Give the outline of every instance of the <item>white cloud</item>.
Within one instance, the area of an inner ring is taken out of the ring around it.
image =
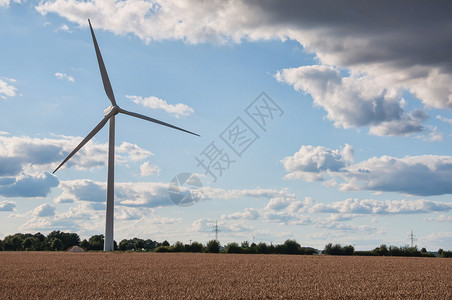
[[[271,198],[266,207],[269,210],[277,210],[275,211],[281,210],[287,207],[292,201],[293,203],[293,199],[291,199],[280,197],[276,197],[278,198]]]
[[[5,99],[8,97],[12,97],[16,96],[16,93],[17,89],[13,86],[8,83],[12,83],[17,82],[13,79],[7,78],[2,78],[5,80],[0,79],[0,98]]]
[[[358,127],[370,127],[369,132],[376,135],[405,135],[423,130],[422,122],[429,116],[423,111],[404,112],[402,105],[401,91],[388,89],[384,86],[378,86],[372,78],[362,77],[343,77],[339,71],[333,67],[321,65],[321,66],[314,65],[295,68],[283,69],[276,74],[276,79],[294,86],[295,90],[299,90],[311,94],[315,105],[322,107],[327,111],[327,117],[334,122],[334,126],[343,128]]]
[[[70,33],[72,33],[72,32],[69,27],[65,24],[61,25],[57,30],[58,31],[62,31]],[[62,74],[63,76],[61,77],[66,77],[63,75],[65,75],[71,78],[73,79],[71,80],[68,79],[70,78],[65,78],[72,82],[75,80],[72,77],[65,74]],[[60,77],[58,76],[57,75],[57,74],[61,74],[62,73],[57,73],[54,75],[56,75],[58,79]]]
[[[430,129],[429,127],[426,131],[425,129],[425,134],[423,137],[422,135],[416,138],[419,138],[425,141],[432,142],[436,142],[443,141],[443,134],[437,131],[437,127],[433,127]]]
[[[58,180],[55,176],[48,173],[48,171],[53,169],[72,151],[82,138],[65,136],[50,139],[48,138],[41,139],[24,136],[18,137],[6,135],[0,135],[0,195],[7,197],[44,197],[50,192],[51,188],[58,185]],[[75,166],[79,169],[85,169],[106,166],[108,144],[98,144],[91,140],[70,160],[66,163],[67,167]],[[125,163],[131,161],[140,161],[152,155],[150,151],[143,149],[136,145],[125,142],[115,148],[117,153],[116,159],[117,163]],[[66,203],[74,200],[66,197],[60,197],[56,202]]]
[[[0,195],[6,197],[26,197],[28,198],[45,197],[50,193],[51,188],[58,186],[58,179],[54,176],[46,172],[45,172],[35,176],[33,175],[20,175],[16,177],[0,177]]]
[[[50,217],[55,215],[55,206],[45,203],[37,207],[33,210],[33,215],[34,215],[38,217]]]
[[[444,247],[444,245],[450,245],[452,242],[452,232],[436,232],[422,237],[422,244],[427,244],[431,245],[432,248],[428,249],[429,250],[437,250]],[[443,250],[448,250],[447,248]],[[419,244],[419,239],[418,242]]]
[[[0,7],[9,7],[10,3],[17,3],[19,4],[23,2],[22,0],[0,0]]]
[[[11,136],[4,136],[0,135],[0,176],[11,176],[16,175],[25,170],[29,173],[35,171],[39,173],[56,167],[80,142],[83,137],[61,136],[57,138],[35,138],[24,136],[19,137]],[[64,166],[69,167],[74,166],[79,169],[85,169],[106,166],[108,150],[108,144],[99,144],[94,141],[90,141],[75,155]],[[145,159],[152,155],[153,153],[134,144],[124,142],[115,148],[117,154],[115,158],[118,163],[125,163],[129,161],[137,161]]]
[[[448,223],[452,223],[452,217],[450,214],[449,216],[445,215],[441,215],[437,217],[431,217],[425,218],[425,220],[430,221],[443,222]]]
[[[273,189],[264,189],[258,187],[254,189],[232,190],[227,190],[218,188],[204,187],[203,192],[205,198],[214,199],[236,199],[244,197],[261,198],[286,197],[295,199],[296,198],[295,194],[289,192],[288,189],[279,189],[281,190]]]
[[[292,156],[286,157],[281,161],[288,173],[284,178],[291,179],[299,179],[307,181],[323,181],[326,175],[334,177],[326,182],[326,186],[338,186],[342,191],[370,190],[380,192],[396,192],[414,195],[424,196],[448,194],[452,193],[452,188],[449,181],[452,175],[452,156],[425,155],[417,156],[409,156],[398,158],[388,156],[376,157],[357,163],[353,163],[353,148],[347,144],[342,151],[329,149],[321,146],[316,147],[309,145],[303,146]]]
[[[304,146],[306,145],[301,146],[300,150],[292,156],[285,157],[281,162],[282,162],[287,172],[290,172],[284,177],[288,179],[303,179],[309,181],[323,181],[326,174],[330,172],[340,172],[345,167],[354,161],[353,147],[347,144],[346,144],[342,150],[332,150],[321,146],[315,147],[310,145]]]
[[[15,211],[16,209],[16,203],[11,201],[1,201],[0,204],[0,211]]]
[[[195,111],[190,107],[182,103],[172,104],[168,104],[165,100],[152,96],[145,98],[137,96],[132,96],[126,95],[126,97],[135,103],[152,109],[161,109],[168,113],[173,115],[177,118],[182,116],[184,117],[189,115]]]
[[[75,82],[75,79],[70,75],[64,73],[60,73],[58,72],[54,74],[57,79],[62,79],[66,80],[70,82]]]
[[[124,1],[120,3],[109,1],[43,0],[35,8],[43,15],[55,13],[86,28],[86,18],[92,18],[95,28],[108,30],[118,34],[132,33],[147,42],[152,40],[177,39],[191,43],[210,42],[225,43],[245,40],[288,39],[298,41],[305,50],[315,54],[320,66],[286,69],[279,72],[280,79],[294,85],[313,96],[315,103],[325,108],[330,119],[339,127],[370,127],[371,134],[384,135],[404,135],[424,130],[422,124],[427,116],[424,110],[406,112],[400,104],[402,92],[408,91],[420,99],[426,106],[440,108],[452,108],[452,60],[450,54],[451,36],[445,28],[451,27],[452,13],[452,4],[445,2],[427,7],[419,1],[411,1],[409,6],[379,1],[365,4],[354,3],[344,6],[342,2],[317,1],[311,2],[287,1],[282,3],[269,1],[224,1],[216,0],[201,3],[195,0],[175,1]],[[349,71],[350,77],[340,75],[338,69]]]
[[[452,211],[452,204],[441,202],[421,199],[415,200],[392,200],[380,201],[372,199],[367,199],[361,200],[349,198],[347,200],[334,202],[330,204],[319,203],[312,206],[309,210],[310,213],[334,213],[364,215],[370,214],[377,215],[400,214],[420,214],[424,213],[447,212]]]
[[[452,193],[452,189],[449,178],[452,176],[452,156],[423,155],[421,156],[407,156],[403,158],[396,158],[388,156],[374,157],[347,167],[345,172],[339,174],[346,182],[340,185],[340,190],[368,190],[405,193],[415,195],[425,196],[447,194]]]
[[[228,215],[224,215],[221,217],[222,219],[231,220],[257,220],[259,216],[259,212],[257,209],[251,208],[247,208],[242,212],[236,212]]]
[[[115,202],[119,205],[134,207],[162,207],[175,205],[170,199],[168,192],[169,184],[162,182],[115,182]],[[106,191],[105,182],[98,182],[86,179],[78,179],[80,180],[60,181],[59,188],[63,191],[59,196],[55,198],[55,202],[60,203],[70,203],[76,201],[99,202],[105,201],[105,195]],[[229,190],[207,187],[203,188],[204,199],[224,200],[237,199],[248,197],[268,199],[274,197],[286,197],[295,200],[295,195],[290,193],[285,189],[279,190],[255,188],[257,189]]]
[[[375,232],[379,229],[375,226],[363,225],[359,225],[350,223],[336,222],[326,221],[316,224],[315,226],[319,228],[326,228],[330,230],[347,231],[355,231],[371,233]]]
[[[150,176],[154,174],[159,174],[160,170],[161,169],[157,166],[151,164],[150,162],[146,161],[140,167],[140,175],[144,177],[146,176]]]
[[[443,117],[444,116],[437,115],[436,118],[437,119],[447,123],[452,124],[452,119]]]

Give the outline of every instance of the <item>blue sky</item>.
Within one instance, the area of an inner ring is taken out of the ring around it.
[[[137,236],[143,238],[206,242],[214,237],[212,230],[217,220],[221,230],[220,242],[252,240],[279,243],[291,237],[306,246],[321,248],[329,242],[355,245],[359,249],[370,249],[383,244],[407,245],[410,229],[417,235],[417,244],[430,250],[452,249],[451,155],[452,103],[452,58],[450,52],[451,7],[425,7],[412,1],[408,4],[375,3],[364,7],[351,2],[346,6],[316,1],[285,1],[276,5],[270,1],[212,1],[200,4],[196,1],[18,1],[0,0],[0,107],[0,238],[16,232],[47,232],[57,230],[76,232],[84,239],[103,232],[105,219],[105,189],[108,136],[106,127],[55,175],[51,172],[103,117],[103,110],[110,105],[103,89],[87,19],[91,19],[118,103],[122,108],[165,121],[200,134],[199,138],[124,115],[116,117],[116,163],[115,240]],[[168,185],[175,176],[184,172],[194,173],[202,180],[204,198],[192,207],[174,206],[168,195]],[[238,156],[221,137],[238,117],[254,131],[256,139]],[[280,108],[279,113],[266,118],[265,131],[255,123],[244,109],[259,102],[262,91]],[[211,165],[216,180],[197,163],[213,144],[233,162],[221,174]]]

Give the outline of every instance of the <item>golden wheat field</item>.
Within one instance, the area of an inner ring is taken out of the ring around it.
[[[136,299],[140,298],[161,299],[356,299],[380,299],[384,298],[397,299],[452,299],[452,259],[430,258],[358,257],[266,255],[170,253],[114,253],[20,252],[0,252],[0,299]]]

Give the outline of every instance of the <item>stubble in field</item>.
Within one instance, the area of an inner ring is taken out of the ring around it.
[[[120,299],[131,298],[194,299],[258,299],[274,298],[295,299],[318,298],[329,299],[421,298],[428,299],[452,299],[452,260],[435,258],[354,257],[315,256],[203,254],[179,253],[101,253],[0,252],[0,299]]]

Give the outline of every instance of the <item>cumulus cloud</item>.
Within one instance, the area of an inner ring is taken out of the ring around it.
[[[18,3],[18,4],[22,3],[22,0],[0,0],[0,7],[9,7],[10,3]]]
[[[57,79],[62,79],[66,80],[70,82],[75,82],[75,79],[70,75],[63,73],[58,72],[54,74]]]
[[[346,182],[340,185],[340,190],[370,190],[392,192],[398,192],[422,196],[426,196],[448,194],[452,193],[452,188],[450,184],[450,179],[452,175],[452,156],[422,155],[420,156],[408,156],[401,158],[397,158],[388,156],[374,157],[347,167],[346,172],[339,174]]]
[[[137,96],[132,96],[126,95],[126,97],[135,103],[152,109],[161,109],[170,114],[178,118],[182,116],[184,117],[189,115],[195,111],[190,107],[182,103],[173,104],[169,104],[164,100],[153,96],[145,98]]]
[[[7,78],[2,78],[4,79],[0,79],[0,98],[5,99],[7,99],[7,97],[12,97],[16,96],[16,93],[17,89],[12,85],[10,84],[16,82],[16,80],[15,79]],[[1,7],[1,3],[0,5]]]
[[[313,223],[310,217],[305,215],[310,207],[314,204],[314,200],[310,197],[305,197],[303,201],[299,201],[294,197],[284,197],[280,196],[278,197],[270,198],[266,206],[260,209],[250,208],[246,208],[242,211],[235,212],[230,214],[221,215],[222,220],[246,221],[257,220],[261,220],[265,222],[272,222],[281,224],[302,225],[307,225]]]
[[[236,212],[228,215],[224,215],[221,217],[222,219],[231,220],[257,220],[259,216],[259,212],[257,209],[251,208],[247,208],[242,212]]]
[[[452,124],[452,119],[448,118],[438,115],[437,114],[436,119],[437,119],[447,123]]]
[[[75,81],[72,76],[68,76],[68,75],[60,73],[56,73],[55,75],[57,78],[62,79],[66,79],[73,82]],[[65,24],[63,24],[56,30],[58,31],[62,31],[70,33],[72,33],[72,32],[69,27]],[[59,75],[63,78],[59,78],[60,77],[56,74],[61,74]],[[68,79],[71,78],[72,80]],[[67,78],[65,77],[67,76]]]
[[[353,162],[353,146],[347,145],[341,150],[333,150],[320,146],[303,145],[294,155],[286,157],[281,161],[287,173],[286,179],[299,179],[307,181],[323,181],[327,175],[333,178],[324,184],[331,186],[338,186],[341,191],[371,190],[381,192],[397,192],[414,195],[423,196],[450,194],[452,190],[449,179],[452,175],[452,156],[425,155],[417,156],[408,156],[401,158],[397,158],[389,156],[373,157],[367,160],[356,163]]]
[[[334,202],[330,204],[318,203],[312,206],[309,210],[310,213],[330,213],[353,214],[360,214],[364,215],[371,214],[378,215],[401,214],[417,214],[441,212],[447,212],[452,211],[452,204],[441,202],[421,199],[415,200],[390,200],[382,201],[371,199],[360,200],[349,198],[347,200]]]
[[[353,147],[347,144],[346,144],[342,150],[333,150],[320,146],[315,147],[310,145],[304,145],[292,156],[287,156],[281,161],[286,171],[290,173],[285,176],[288,179],[303,179],[309,181],[323,181],[326,174],[330,172],[341,172],[343,168],[352,163],[354,159]]]
[[[0,167],[0,175],[14,175],[28,167],[32,167],[37,168],[41,171],[48,170],[56,167],[79,143],[83,139],[82,137],[62,136],[55,138],[35,138],[24,136],[20,137],[0,135]],[[64,165],[68,167],[74,166],[79,169],[83,169],[106,166],[107,155],[108,151],[108,144],[99,144],[94,141],[90,141],[73,157]],[[128,161],[137,161],[145,159],[153,154],[149,151],[142,148],[134,144],[124,142],[115,148],[117,155],[115,158],[118,163],[124,163]]]
[[[68,211],[57,211],[53,205],[43,204],[28,212],[22,215],[13,215],[13,217],[19,217],[30,218],[19,228],[22,230],[35,230],[44,231],[59,230],[76,232],[82,235],[90,236],[102,232],[105,218],[105,205],[99,211],[97,203],[80,202],[78,205],[70,207]],[[115,224],[117,228],[117,233],[127,231],[126,236],[132,232],[136,232],[144,227],[148,229],[156,225],[169,224],[175,224],[180,223],[180,218],[173,218],[163,217],[156,215],[153,209],[142,207],[133,207],[115,206]]]
[[[286,197],[295,199],[296,195],[288,191],[288,189],[266,189],[260,188],[250,189],[236,190],[238,189],[232,190],[227,190],[218,188],[204,187],[203,189],[203,193],[206,198],[213,199],[236,199],[244,197],[261,198]]]
[[[283,69],[276,74],[276,79],[294,86],[295,89],[308,93],[312,96],[315,105],[322,107],[326,110],[328,119],[332,120],[335,126],[344,128],[357,127],[370,127],[369,132],[376,135],[404,135],[418,132],[423,130],[422,122],[429,116],[425,111],[418,110],[410,112],[404,111],[403,107],[402,90],[389,90],[384,86],[376,86],[374,80],[363,76],[355,77],[351,76],[343,77],[340,71],[330,66],[321,66],[315,65],[295,68]]]
[[[33,210],[33,214],[38,217],[50,217],[55,215],[55,206],[45,203],[37,207]]]
[[[115,182],[115,200],[118,205],[133,207],[151,207],[149,208],[171,206],[175,204],[170,200],[168,193],[169,183],[159,182]],[[55,198],[55,202],[60,203],[69,203],[77,201],[96,202],[100,202],[105,201],[106,186],[104,182],[98,182],[86,179],[61,181],[58,187],[63,191],[59,196]],[[255,188],[257,189],[232,190],[228,190],[217,188],[204,187],[203,192],[205,196],[203,199],[225,200],[234,199],[239,199],[245,197],[261,198],[268,199],[274,197],[280,197],[284,196],[295,200],[295,195],[290,193],[285,189],[280,190]]]
[[[51,188],[55,187],[59,184],[58,180],[55,176],[48,173],[48,171],[53,169],[72,151],[82,138],[65,136],[57,138],[33,138],[25,136],[19,137],[9,136],[8,134],[0,135],[0,195],[7,197],[45,197],[50,192]],[[108,144],[98,144],[94,142],[89,142],[67,163],[68,168],[75,165],[77,169],[85,169],[106,166]],[[137,161],[145,159],[153,154],[152,153],[136,145],[125,142],[115,148],[117,153],[116,160],[119,163],[125,163],[131,161]],[[61,197],[58,202],[70,202],[74,199]]]
[[[448,223],[452,223],[452,216],[450,215],[441,215],[437,217],[431,217],[425,218],[425,220],[430,221],[443,222]]]
[[[46,197],[50,192],[51,188],[58,186],[58,179],[51,174],[46,172],[36,176],[30,175],[22,175],[15,178],[12,177],[0,178],[0,195],[6,197],[28,197],[32,198],[37,197]]]
[[[157,166],[153,165],[149,162],[144,162],[140,167],[140,175],[143,176],[150,176],[154,174],[159,174],[160,170],[161,169]]]
[[[0,204],[0,211],[14,211],[16,210],[16,206],[15,202],[9,201],[1,201]]]
[[[422,101],[426,106],[438,108],[452,108],[452,55],[450,51],[452,39],[447,29],[452,23],[452,3],[444,2],[428,5],[421,1],[404,1],[396,3],[377,1],[363,5],[357,2],[345,5],[341,2],[319,1],[223,1],[217,0],[200,3],[194,0],[176,1],[124,1],[120,3],[109,1],[43,0],[35,8],[42,14],[55,13],[84,27],[88,18],[95,20],[95,26],[119,34],[132,33],[147,42],[154,40],[177,39],[191,43],[210,42],[222,43],[271,39],[294,40],[300,43],[306,51],[314,53],[319,62],[319,66],[283,69],[277,75],[280,81],[284,81],[305,92],[311,94],[316,104],[322,106],[336,126],[349,127],[370,127],[371,134],[384,135],[405,135],[423,130],[422,123],[428,115],[424,110],[404,111],[401,96],[404,91],[410,92]],[[337,69],[349,71],[350,76],[343,77]]]

